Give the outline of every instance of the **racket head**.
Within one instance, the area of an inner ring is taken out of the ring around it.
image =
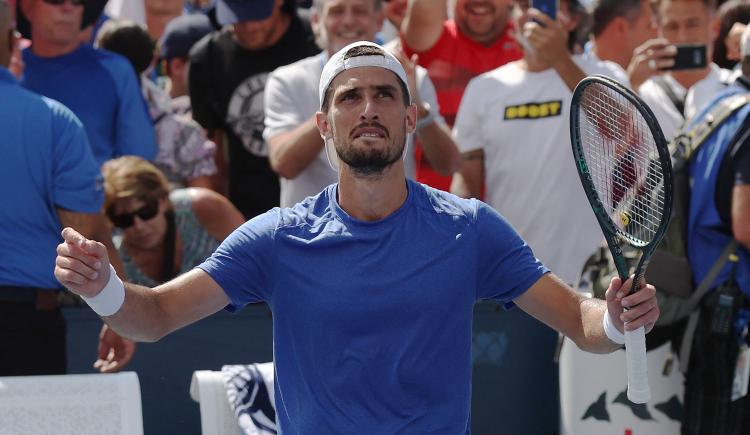
[[[571,104],[570,129],[572,147],[577,169],[588,199],[611,247],[615,234],[620,239],[646,252],[653,252],[666,231],[671,216],[672,200],[672,176],[671,159],[666,140],[652,111],[637,95],[614,80],[599,75],[587,77],[579,83],[574,92]]]

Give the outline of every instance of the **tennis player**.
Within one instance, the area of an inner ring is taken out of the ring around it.
[[[272,210],[245,223],[229,237],[204,264],[155,289],[122,283],[111,268],[103,245],[66,228],[57,255],[55,275],[66,286],[78,294],[119,333],[137,340],[152,341],[222,309],[236,310],[249,303],[264,301],[273,309],[276,407],[282,433],[346,433],[369,434],[404,433],[469,434],[470,426],[472,307],[478,299],[494,299],[510,307],[514,304],[574,340],[584,350],[603,353],[620,348],[624,329],[651,328],[659,314],[652,286],[624,298],[620,279],[613,279],[605,301],[584,298],[565,285],[535,258],[530,248],[497,212],[478,200],[464,200],[406,179],[402,159],[406,137],[415,130],[416,107],[411,104],[402,64],[376,44],[357,41],[332,56],[323,69],[319,89],[320,109],[316,119],[319,131],[339,164],[339,182],[290,208]]]

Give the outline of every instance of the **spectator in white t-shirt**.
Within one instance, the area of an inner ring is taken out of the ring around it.
[[[585,260],[600,241],[601,235],[585,196],[572,161],[568,115],[572,93],[570,82],[575,84],[586,74],[603,74],[611,77],[615,72],[611,63],[573,55],[572,60],[583,72],[577,77],[565,77],[557,66],[563,58],[571,58],[566,37],[576,26],[581,16],[570,13],[570,5],[577,6],[575,0],[561,0],[557,22],[533,9],[529,10],[530,18],[542,22],[527,21],[523,32],[532,49],[525,51],[524,58],[474,78],[465,90],[454,128],[454,136],[464,157],[462,168],[454,177],[452,192],[464,197],[480,197],[484,185],[486,202],[504,215],[534,249],[535,255],[546,264],[550,264],[562,279],[570,283],[575,282]]]

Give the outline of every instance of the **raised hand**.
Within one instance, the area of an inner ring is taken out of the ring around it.
[[[96,296],[108,282],[110,274],[109,259],[106,248],[102,243],[87,239],[79,233],[71,228],[67,227],[62,232],[63,242],[58,245],[54,273],[59,282],[71,291],[82,296],[89,297]]]
[[[674,57],[677,51],[675,46],[670,44],[666,39],[660,38],[648,40],[644,43],[635,49],[628,68],[628,73],[632,89],[637,90],[640,85],[653,76],[662,73],[664,69],[674,65]]]

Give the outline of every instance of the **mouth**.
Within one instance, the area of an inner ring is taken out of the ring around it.
[[[465,9],[466,12],[471,15],[489,15],[494,14],[495,10],[494,6],[488,3],[482,2],[475,3],[470,3],[466,4]]]
[[[350,31],[348,32],[337,32],[336,35],[338,38],[346,40],[353,40],[357,41],[362,39],[363,37],[362,33],[358,31]]]
[[[352,135],[352,139],[384,139],[388,137],[386,129],[382,127],[374,126],[369,126],[365,127],[360,127],[355,129]]]

